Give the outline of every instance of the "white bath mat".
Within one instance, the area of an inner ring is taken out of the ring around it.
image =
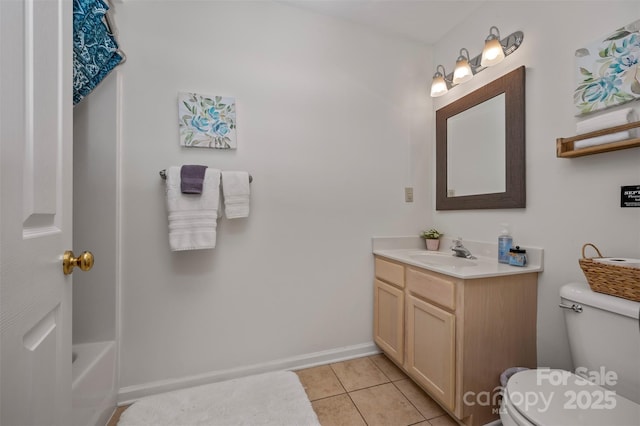
[[[273,372],[175,391],[142,399],[138,401],[124,411],[117,426],[190,426],[194,425],[221,426],[233,426],[237,425],[256,426],[270,425],[289,426],[320,425],[303,388],[296,374],[292,372]]]

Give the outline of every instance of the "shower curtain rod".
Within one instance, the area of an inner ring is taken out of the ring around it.
[[[166,171],[166,169],[164,169],[160,171],[159,174],[162,179],[166,180],[167,176]],[[253,179],[252,175],[249,175],[249,181],[250,183],[254,180]]]

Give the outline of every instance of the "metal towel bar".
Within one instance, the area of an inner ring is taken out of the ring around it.
[[[166,169],[164,169],[160,171],[159,174],[162,179],[166,180],[167,176],[166,171]],[[253,179],[252,175],[249,175],[249,181],[250,183],[254,180]]]

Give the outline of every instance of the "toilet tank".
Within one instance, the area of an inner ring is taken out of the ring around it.
[[[582,313],[563,308],[573,363],[576,373],[635,402],[640,404],[640,303],[592,291],[586,283],[570,283],[563,286],[560,291],[562,304],[570,306],[576,304],[582,306]]]

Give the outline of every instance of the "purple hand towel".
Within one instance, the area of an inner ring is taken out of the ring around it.
[[[207,166],[197,165],[183,165],[181,168],[180,178],[181,184],[181,192],[184,194],[202,194],[203,184],[205,173]]]

